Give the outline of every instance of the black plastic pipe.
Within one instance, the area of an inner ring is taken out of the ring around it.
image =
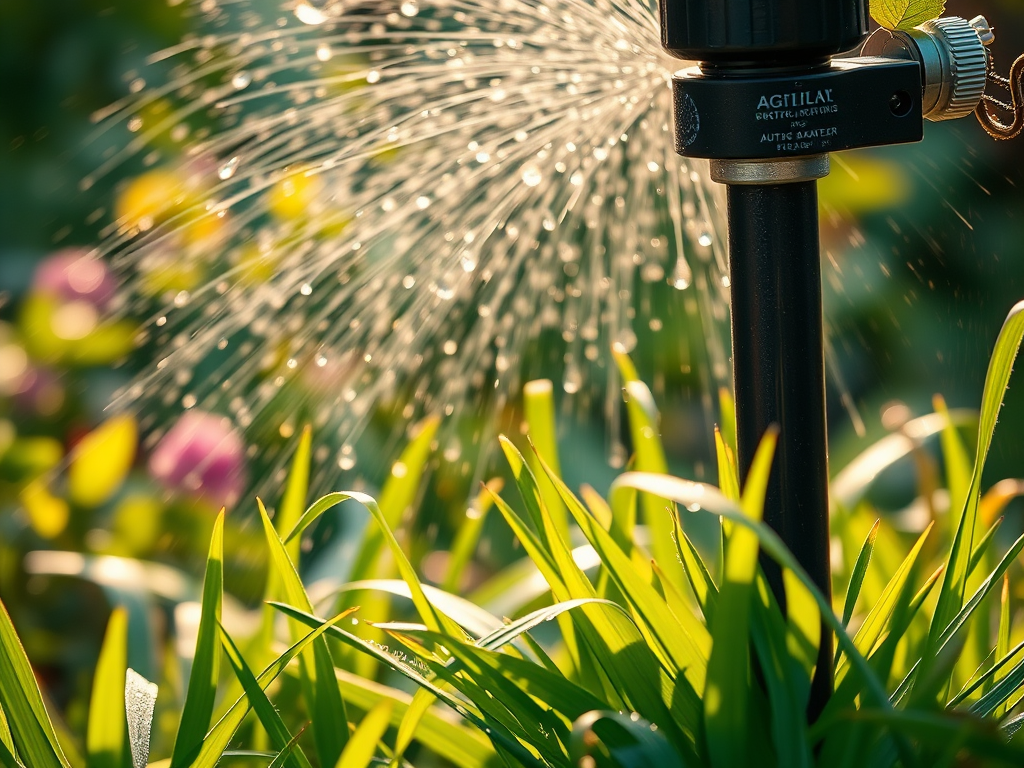
[[[745,478],[764,432],[774,423],[781,428],[766,498],[764,521],[777,532],[829,602],[831,597],[828,514],[828,473],[819,238],[816,181],[771,185],[729,185],[728,195],[733,367],[735,388],[738,462],[741,478]],[[809,714],[814,721],[832,692],[833,649],[831,629],[823,626],[816,673],[812,685]],[[762,556],[762,564],[773,592],[785,608],[784,592],[779,568]]]

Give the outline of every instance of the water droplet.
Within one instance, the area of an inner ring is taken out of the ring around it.
[[[366,76],[366,81],[370,84],[374,84],[380,81],[381,77],[380,72],[376,70],[370,70]]]
[[[234,88],[238,90],[244,89],[250,85],[252,81],[252,75],[246,71],[239,71],[232,78],[231,83]]]
[[[417,15],[419,11],[419,5],[417,0],[404,0],[400,6],[400,10],[403,15],[407,17],[413,17]]]
[[[419,196],[416,200],[416,207],[420,210],[424,210],[429,207],[431,203],[431,199],[426,196]]]
[[[707,232],[701,232],[698,238],[698,243],[702,246],[707,247],[711,245],[713,241],[712,236]]]
[[[537,187],[541,182],[543,177],[539,168],[534,163],[528,163],[522,167],[522,181],[529,187]]]
[[[674,288],[678,290],[684,290],[689,287],[692,282],[692,271],[684,257],[679,257],[676,262],[671,282]]]
[[[222,180],[227,180],[231,178],[237,169],[241,159],[236,155],[224,163],[218,168],[218,177]]]
[[[328,61],[332,56],[332,51],[330,45],[323,43],[316,48],[316,56],[319,61],[324,62]]]
[[[320,25],[332,18],[340,15],[342,11],[342,3],[337,0],[299,0],[295,6],[294,13],[298,20],[309,25]]]

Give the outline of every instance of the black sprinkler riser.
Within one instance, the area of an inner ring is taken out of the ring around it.
[[[915,62],[871,58],[838,60],[819,72],[773,77],[713,77],[696,67],[678,72],[673,79],[675,129],[675,151],[686,157],[718,159],[776,159],[868,147],[921,141],[923,135],[921,70]]]
[[[868,0],[660,0],[662,43],[664,48],[675,57],[717,65],[740,66],[785,66],[790,63],[802,64],[815,59],[824,60],[833,55],[852,50],[862,43],[869,31]]]

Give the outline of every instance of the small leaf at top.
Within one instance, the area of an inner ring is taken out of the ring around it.
[[[892,30],[909,30],[922,23],[937,18],[942,15],[945,9],[945,0],[870,0],[870,13],[873,19],[883,27]]]

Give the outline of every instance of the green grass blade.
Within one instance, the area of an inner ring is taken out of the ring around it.
[[[637,627],[631,620],[617,612],[604,612],[597,605],[585,607],[573,617],[582,637],[605,673],[635,710],[670,733],[676,725],[680,730],[668,736],[678,748],[685,749],[696,742],[700,716],[700,699],[684,676],[669,680]],[[530,556],[535,561],[551,587],[557,601],[597,597],[595,589],[573,562],[571,553],[563,543],[549,555],[544,551],[536,537],[516,514],[499,496],[495,502]],[[587,684],[592,691],[599,690]],[[652,681],[661,681],[659,686]]]
[[[312,722],[313,735],[321,765],[334,765],[341,753],[348,738],[348,728],[338,728],[338,723],[347,723],[347,716],[344,703],[334,677],[334,664],[325,638],[318,638],[311,644],[312,661],[306,653],[300,660],[304,683],[303,688]],[[267,514],[262,502],[257,501],[265,535],[270,551],[272,567],[287,599],[303,610],[312,613],[312,606],[293,563]],[[292,625],[292,640],[297,639],[299,631],[297,626]]]
[[[29,662],[4,604],[0,600],[0,704],[6,716],[15,745],[21,758],[32,768],[71,768],[59,745]]]
[[[661,768],[683,768],[684,763],[666,740],[648,722],[621,712],[604,710],[586,713],[574,722],[570,742],[570,758],[573,765],[613,765],[619,768],[648,768],[655,765]],[[606,763],[602,758],[610,759],[612,763]]]
[[[719,486],[725,496],[734,501],[739,501],[741,491],[737,465],[733,454],[717,425],[714,432]]]
[[[482,731],[462,724],[455,714],[438,708],[432,708],[423,715],[416,733],[417,741],[432,752],[460,768],[498,768],[499,760],[493,746]],[[354,707],[366,712],[385,699],[392,704],[391,727],[398,727],[412,701],[412,696],[405,692],[361,677],[353,673],[338,669],[336,673],[345,699]]]
[[[523,388],[523,399],[524,413],[529,438],[534,450],[526,453],[532,470],[537,479],[543,503],[551,516],[556,529],[565,541],[569,541],[569,523],[568,514],[559,496],[551,485],[541,468],[537,456],[542,457],[560,478],[561,472],[557,442],[557,427],[552,382],[547,379],[528,381]]]
[[[944,417],[945,423],[940,434],[940,440],[945,468],[947,487],[949,494],[949,510],[962,510],[966,501],[970,486],[972,467],[968,452],[952,419],[944,399],[939,395],[934,395],[933,400],[934,411]],[[959,522],[954,515],[950,515],[950,541],[956,534],[955,526]]]
[[[123,768],[125,757],[125,709],[124,684],[127,667],[127,611],[123,608],[116,608],[110,615],[94,676],[93,685],[90,701],[86,740],[87,765],[91,768]]]
[[[382,699],[368,712],[354,732],[335,768],[367,768],[372,760],[378,744],[381,740],[389,727],[394,707],[393,701],[386,699]]]
[[[276,709],[269,699],[228,634],[221,629],[221,636],[223,648],[234,671],[245,692],[249,702],[277,750],[284,751],[292,741],[292,737]],[[296,746],[289,754],[285,762],[293,768],[313,768],[300,747]],[[334,727],[347,729],[347,721],[336,723]]]
[[[996,654],[997,659],[1009,658],[1010,654],[1011,628],[1010,594],[1009,579],[1008,575],[1004,573],[1000,604],[1000,616],[997,639]],[[1001,719],[1007,714],[1005,702],[997,706],[993,714],[996,718]],[[992,680],[997,681],[1004,676],[997,672]]]
[[[860,653],[866,655],[871,652],[888,625],[906,584],[914,571],[920,553],[934,525],[930,523],[887,584],[880,597],[872,607],[854,636],[854,642]],[[840,658],[836,668],[836,686],[840,685],[848,669],[848,660],[842,656],[842,650],[837,648],[837,654]]]
[[[891,708],[885,689],[834,613],[831,606],[817,589],[813,582],[775,532],[765,524],[752,521],[747,514],[712,486],[664,475],[630,472],[620,476],[613,482],[610,492],[611,500],[633,488],[667,498],[684,508],[700,509],[727,519],[734,524],[752,531],[757,535],[762,550],[780,565],[792,571],[801,581],[815,601],[823,620],[835,632],[837,640],[851,659],[851,665],[862,679],[862,694],[866,702],[872,702],[883,709]]]
[[[493,505],[490,493],[481,491],[472,502],[467,510],[465,519],[461,521],[450,551],[446,574],[440,585],[442,590],[453,593],[458,591],[462,583],[464,570],[477,548],[489,510]],[[493,494],[500,493],[504,482],[499,478],[494,478],[485,485]]]
[[[291,739],[284,749],[279,752],[273,759],[268,768],[284,768],[299,740],[304,733],[307,726],[304,725]]]
[[[209,729],[214,708],[220,664],[220,650],[219,633],[223,596],[223,543],[224,511],[222,510],[216,519],[210,544],[203,587],[202,610],[197,636],[193,662],[179,726],[173,747],[170,768],[185,768],[198,756],[203,737]]]
[[[758,537],[751,529],[737,528],[731,532],[726,549],[724,576],[711,627],[713,644],[707,670],[707,678],[704,696],[704,722],[711,764],[717,768],[740,768],[747,764],[746,740],[737,738],[737,734],[748,733],[749,659],[750,616],[759,547]],[[750,469],[742,498],[743,511],[755,524],[761,521],[765,494],[777,437],[777,429],[770,429],[761,441]]]
[[[1014,647],[1003,652],[993,654],[997,660],[989,669],[980,672],[947,704],[947,708],[955,708],[965,701],[979,689],[990,690],[993,680],[1005,677],[1013,659],[1024,649],[1024,640]]]
[[[391,475],[382,488],[378,509],[388,530],[394,530],[398,528],[407,509],[413,504],[432,452],[432,445],[441,420],[436,417],[430,417],[423,421],[415,438],[410,441],[393,467]],[[385,543],[385,539],[380,525],[370,525],[366,530],[350,575],[350,580],[361,580],[378,576],[389,576],[390,573],[380,574],[376,573],[376,566]]]
[[[1000,517],[992,524],[974,549],[970,561],[968,568],[968,574],[972,575],[976,569],[986,558],[994,542],[996,533],[1002,525],[1004,518]]]
[[[309,480],[312,440],[312,428],[307,425],[302,432],[300,440],[293,457],[284,495],[275,519],[275,526],[282,534],[293,529],[305,509]],[[288,540],[285,546],[291,560],[297,563],[299,559],[301,542],[297,540]]]
[[[382,649],[378,644],[368,642],[334,625],[328,626],[319,618],[288,605],[272,603],[275,608],[291,618],[310,626],[319,628],[347,645],[372,657],[428,691],[435,697],[449,706],[464,718],[486,733],[491,724],[482,718],[478,711],[425,677],[422,670]],[[505,749],[530,759],[529,753],[525,752],[514,738],[495,730],[488,734]]]
[[[667,473],[668,467],[660,436],[660,417],[652,395],[645,383],[638,381],[626,381],[624,388],[635,459],[634,467],[638,472]],[[651,549],[653,556],[668,578],[680,589],[684,588],[685,580],[681,566],[676,558],[672,537],[673,527],[671,514],[666,510],[670,506],[664,499],[641,493],[639,503],[644,515],[644,519],[651,532]]]
[[[842,622],[844,627],[848,626],[854,612],[871,558],[879,526],[881,520],[876,520],[869,532],[861,548],[854,566],[845,601]]]
[[[430,691],[420,688],[415,694],[399,725],[394,752],[391,762],[392,768],[399,768],[402,757],[412,742],[426,713],[436,699]]]
[[[1024,339],[1024,302],[1019,302],[1011,310],[998,336],[987,372],[983,393],[978,432],[978,445],[968,493],[960,517],[947,563],[947,568],[934,613],[929,635],[929,652],[925,656],[925,661],[935,656],[934,652],[940,643],[940,636],[962,608],[966,594],[970,556],[973,550],[981,486],[981,477],[993,436],[998,415],[1016,356]]]
[[[720,424],[720,431],[725,443],[735,455],[736,447],[736,428],[735,403],[731,391],[726,387],[719,388]]]
[[[11,746],[4,741],[0,741],[0,765],[4,768],[27,768],[17,758],[11,750]]]
[[[203,741],[199,755],[190,768],[214,768],[250,709],[248,697],[243,693],[217,722]],[[340,613],[332,619],[325,622],[320,621],[303,637],[270,663],[256,679],[260,688],[264,690],[281,674],[290,663],[337,622],[350,615],[357,609],[353,608]]]
[[[698,694],[704,689],[704,675],[711,646],[710,637],[704,625],[689,610],[679,617],[671,611],[665,601],[649,583],[640,577],[628,555],[619,548],[613,539],[589,514],[586,509],[541,457],[540,464],[557,492],[588,540],[594,547],[615,583],[632,608],[637,619],[647,626],[664,654],[670,657],[676,669],[682,670]]]
[[[677,514],[674,518],[675,537],[679,560],[683,565],[686,576],[699,607],[705,618],[707,625],[711,625],[713,613],[718,597],[718,588],[711,574],[695,546],[680,526]]]
[[[312,503],[295,523],[284,538],[283,541],[287,547],[297,542],[303,531],[324,513],[334,507],[349,499],[349,495],[341,492],[332,492],[318,499]]]

